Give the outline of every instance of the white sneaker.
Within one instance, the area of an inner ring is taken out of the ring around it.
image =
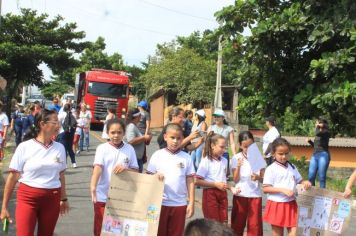
[[[72,166],[73,168],[77,168],[77,164],[75,163],[73,163]]]

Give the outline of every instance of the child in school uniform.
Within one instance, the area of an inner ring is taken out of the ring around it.
[[[102,225],[104,211],[112,173],[119,174],[124,171],[127,170],[138,172],[138,165],[134,149],[131,145],[123,142],[123,138],[125,133],[125,126],[123,122],[117,119],[110,119],[107,124],[107,131],[110,141],[99,145],[96,150],[93,173],[91,180],[90,188],[92,200],[94,204],[94,236],[100,236]]]
[[[296,235],[297,217],[298,206],[297,206],[295,194],[297,184],[303,184],[305,189],[308,189],[312,184],[308,181],[304,181],[295,166],[288,161],[290,149],[290,145],[286,139],[282,138],[278,138],[272,142],[272,154],[275,160],[265,171],[263,183],[263,192],[268,194],[267,201],[263,218],[264,221],[271,224],[272,228],[272,235],[277,236],[282,236],[284,228],[287,228],[288,235]]]
[[[229,189],[226,181],[227,165],[227,159],[222,157],[226,148],[226,143],[225,138],[221,135],[210,132],[206,139],[204,152],[205,156],[201,161],[198,168],[195,180],[196,180],[196,185],[203,187],[202,207],[204,218],[215,220],[227,224],[228,220],[228,205],[227,190]]]
[[[233,197],[233,205],[231,215],[231,226],[237,236],[243,236],[245,227],[247,222],[247,236],[259,236],[263,235],[262,212],[262,195],[260,182],[262,182],[266,165],[262,168],[257,173],[253,173],[251,166],[251,164],[247,158],[247,151],[249,146],[254,143],[254,138],[251,132],[247,131],[244,131],[239,134],[238,139],[241,152],[233,156],[231,166],[233,175],[233,179],[236,184],[235,187],[239,191]]]
[[[147,171],[148,174],[157,174],[160,179],[165,181],[164,190],[158,230],[158,236],[182,236],[184,230],[186,217],[191,217],[194,213],[194,177],[195,172],[193,164],[189,154],[179,149],[183,140],[183,131],[180,125],[171,123],[166,126],[166,131],[164,135],[164,139],[167,144],[167,147],[156,151],[152,156],[148,164]],[[189,198],[188,205],[187,202],[187,198]]]

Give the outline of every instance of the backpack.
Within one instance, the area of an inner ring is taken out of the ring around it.
[[[62,124],[62,126],[64,130],[64,132],[69,132],[72,130],[70,129],[76,128],[77,124],[77,122],[75,118],[71,112],[67,112],[67,114]]]

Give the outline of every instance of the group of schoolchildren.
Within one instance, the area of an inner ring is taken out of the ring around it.
[[[296,235],[297,218],[296,185],[301,183],[307,190],[312,184],[308,181],[304,181],[295,166],[288,161],[290,150],[290,144],[284,138],[278,138],[273,141],[270,148],[274,161],[267,167],[266,163],[258,171],[254,171],[247,152],[254,143],[254,136],[248,131],[243,131],[238,135],[239,152],[233,156],[231,160],[224,158],[226,154],[227,138],[217,132],[209,132],[205,138],[203,156],[196,170],[190,155],[183,148],[184,130],[182,125],[173,122],[165,126],[163,136],[166,145],[152,154],[147,166],[146,173],[156,175],[159,180],[164,181],[164,190],[158,230],[158,236],[183,236],[186,218],[193,217],[195,206],[195,186],[203,187],[202,206],[204,217],[228,225],[228,191],[232,191],[233,197],[231,216],[231,227],[236,235],[243,235],[247,225],[247,235],[263,235],[263,221],[271,224],[273,235],[282,235],[285,227],[290,235]],[[134,148],[129,144],[124,142],[125,130],[125,125],[122,120],[115,118],[108,120],[106,124],[107,142],[99,145],[96,150],[90,186],[90,191],[94,209],[94,236],[100,236],[105,206],[108,196],[111,175],[129,171],[138,172],[139,167]],[[262,192],[268,194],[266,206],[262,215]],[[227,180],[229,161],[234,184],[232,186]],[[350,195],[352,183],[356,178],[356,171],[347,186],[348,192],[344,194]],[[57,121],[61,121],[60,114]],[[66,197],[60,201],[67,201]]]
[[[227,182],[228,160],[223,157],[226,150],[226,138],[222,135],[210,132],[205,139],[203,157],[196,171],[192,160],[189,154],[182,150],[183,132],[182,125],[171,123],[165,126],[164,140],[168,145],[152,154],[145,173],[154,174],[165,183],[158,231],[158,235],[183,235],[185,220],[194,214],[195,186],[203,187],[202,208],[205,219],[212,219],[227,225],[228,219],[228,191],[233,192],[233,206],[231,216],[231,227],[237,235],[243,235],[247,224],[247,235],[263,235],[263,229],[262,220],[272,225],[273,235],[283,235],[283,231],[286,227],[290,235],[296,235],[297,217],[297,205],[295,197],[296,185],[302,183],[307,190],[311,185],[309,181],[303,181],[301,176],[295,166],[288,161],[290,145],[284,138],[277,138],[271,145],[271,153],[275,160],[270,166],[266,165],[257,172],[253,172],[247,154],[248,147],[254,143],[254,136],[248,131],[240,132],[238,139],[240,152],[233,156],[231,160],[231,169],[235,185],[231,185]],[[109,141],[98,146],[95,156],[93,173],[90,188],[95,213],[94,234],[100,235],[104,211],[110,180],[111,173],[119,174],[125,170],[137,172],[138,166],[134,151],[130,145],[123,142],[123,138],[125,134],[125,125],[119,119],[110,119],[106,125]],[[268,194],[266,206],[262,217],[262,192]]]

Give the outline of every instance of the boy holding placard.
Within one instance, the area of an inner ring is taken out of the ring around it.
[[[190,157],[187,153],[180,150],[180,147],[183,140],[183,131],[180,125],[174,124],[173,123],[166,126],[166,131],[164,135],[164,139],[167,143],[167,148],[160,149],[153,154],[147,168],[147,173],[152,174],[158,174],[159,178],[165,181],[163,198],[160,216],[158,232],[158,236],[182,236],[184,228],[186,215],[189,219],[194,213],[194,177],[195,173],[194,166]],[[187,197],[189,198],[188,205],[187,204]]]

